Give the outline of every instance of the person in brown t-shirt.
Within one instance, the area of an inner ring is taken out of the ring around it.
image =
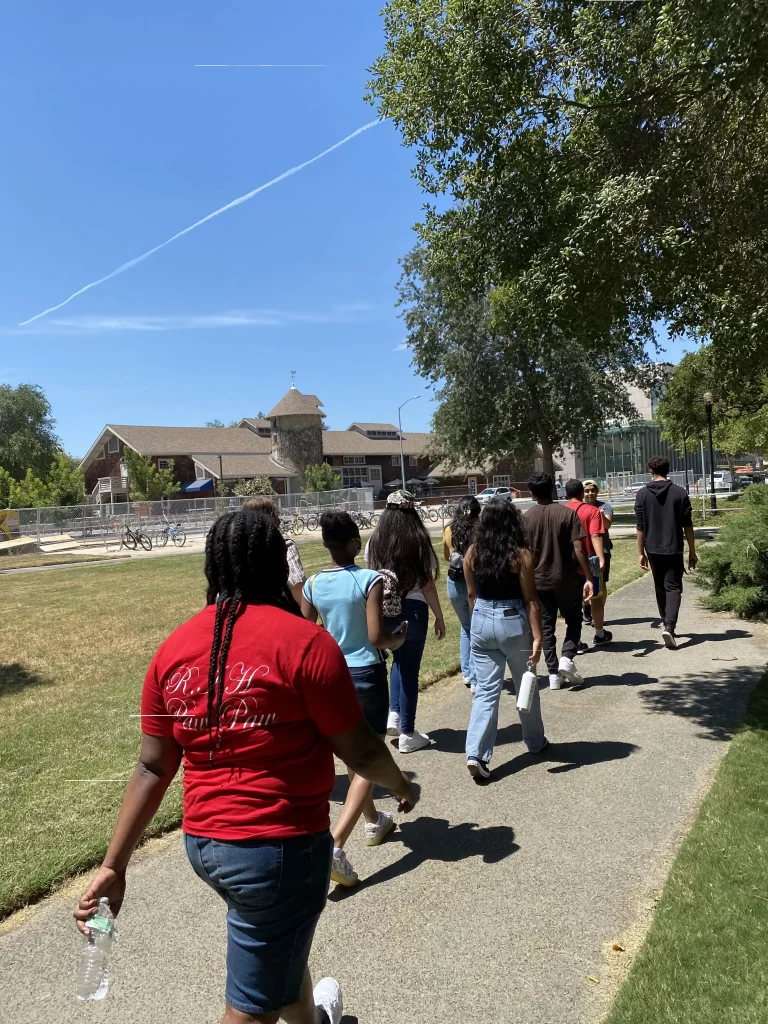
[[[554,487],[551,477],[544,473],[533,473],[527,484],[537,503],[524,516],[529,547],[534,557],[536,587],[542,607],[543,652],[548,667],[550,688],[560,690],[565,680],[576,686],[583,685],[583,679],[575,667],[574,659],[581,636],[582,620],[582,602],[592,599],[591,575],[584,546],[585,530],[577,514],[572,509],[553,501]],[[566,632],[562,647],[562,655],[558,661],[555,630],[558,610],[566,623]],[[579,566],[587,581],[583,583],[579,574]]]

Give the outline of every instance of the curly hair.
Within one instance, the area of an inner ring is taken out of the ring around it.
[[[481,511],[481,507],[476,497],[468,494],[459,501],[456,513],[450,524],[451,535],[453,546],[461,555],[465,554],[472,541]]]
[[[249,602],[273,605],[301,617],[301,612],[288,587],[288,567],[285,541],[271,514],[249,510],[241,510],[223,515],[215,521],[206,539],[205,572],[208,583],[206,599],[208,605],[216,605],[208,678],[208,710],[209,764],[213,762],[213,733],[215,727],[220,739],[220,718],[227,661],[236,620]]]
[[[512,503],[501,500],[493,500],[485,506],[479,519],[472,547],[472,574],[480,585],[498,580],[517,570],[520,564],[523,552],[527,547],[523,520],[519,511]]]
[[[371,568],[392,570],[397,577],[399,590],[404,594],[417,587],[422,587],[437,578],[439,571],[430,537],[416,509],[397,507],[388,507],[382,512],[377,526],[370,539],[367,554],[367,561]]]

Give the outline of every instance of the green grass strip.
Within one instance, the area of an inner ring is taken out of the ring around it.
[[[751,695],[745,719],[719,769],[712,788],[676,858],[648,935],[604,1024],[765,1024],[768,1019],[768,671]]]

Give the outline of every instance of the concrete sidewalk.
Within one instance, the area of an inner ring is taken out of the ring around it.
[[[434,746],[400,760],[422,787],[422,803],[383,847],[368,850],[357,833],[348,851],[364,882],[356,891],[332,892],[311,954],[314,975],[334,974],[344,987],[348,1024],[456,1024],[587,1024],[598,1018],[612,987],[604,946],[619,941],[633,953],[632,929],[659,888],[676,847],[743,712],[746,697],[767,661],[764,629],[698,609],[694,587],[685,594],[679,632],[689,638],[676,653],[665,651],[651,623],[655,608],[651,581],[646,578],[621,590],[607,603],[614,644],[578,659],[589,686],[581,691],[542,691],[542,708],[551,748],[540,758],[525,755],[512,696],[504,694],[492,783],[479,788],[467,775],[462,751],[471,698],[459,681],[442,683],[423,694],[417,724],[431,733]],[[132,866],[115,957],[113,991],[103,1004],[79,1005],[72,996],[80,945],[71,919],[72,893],[56,897],[28,913],[20,926],[0,936],[0,999],[6,1019],[17,1024],[96,1022],[135,1024],[214,1024],[221,1019],[224,976],[224,913],[219,901],[193,876],[176,835],[149,848]],[[337,798],[345,788],[340,768]]]

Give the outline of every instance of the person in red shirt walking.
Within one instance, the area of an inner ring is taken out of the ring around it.
[[[173,632],[156,653],[145,678],[141,702],[142,744],[138,762],[123,799],[108,851],[75,910],[79,930],[84,933],[100,897],[107,897],[115,914],[124,902],[126,865],[184,759],[183,834],[192,870],[227,902],[227,973],[224,1024],[275,1024],[281,1018],[289,1024],[339,1024],[342,1013],[341,989],[332,978],[323,979],[313,990],[307,964],[316,924],[326,902],[333,844],[329,828],[329,797],[335,780],[334,753],[354,772],[395,793],[401,811],[411,811],[416,799],[411,784],[397,767],[389,751],[364,720],[347,665],[338,645],[326,630],[304,619],[289,590],[285,540],[270,515],[238,510],[216,520],[206,543],[207,607]]]
[[[592,617],[595,629],[594,644],[598,646],[609,643],[612,639],[612,633],[604,628],[605,585],[603,578],[605,562],[604,538],[606,531],[600,508],[584,503],[584,487],[581,481],[573,479],[566,482],[565,487],[568,507],[577,513],[586,533],[584,544],[586,552],[593,570],[593,579],[594,595],[591,603]],[[584,653],[589,649],[587,643],[579,643],[578,653]]]

